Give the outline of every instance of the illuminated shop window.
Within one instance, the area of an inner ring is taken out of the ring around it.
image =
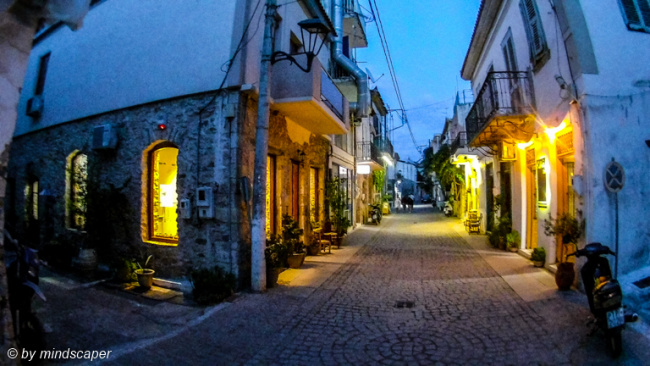
[[[39,183],[37,179],[33,178],[28,181],[28,182],[25,188],[25,217],[27,224],[28,228],[34,228],[38,221],[38,212],[39,190]]]
[[[85,229],[87,206],[87,155],[77,151],[70,155],[68,161],[68,167],[67,188],[68,198],[66,206],[66,215],[68,222],[68,228],[82,231]]]
[[[276,162],[275,157],[269,155],[267,158],[267,166],[266,189],[266,237],[270,238],[271,235],[276,233],[275,225],[276,201],[275,197],[276,175]]]
[[[149,208],[148,212],[149,226],[149,239],[169,243],[177,243],[178,239],[177,208],[178,203],[177,190],[177,163],[178,149],[169,143],[163,143],[154,148],[150,153],[149,158]]]

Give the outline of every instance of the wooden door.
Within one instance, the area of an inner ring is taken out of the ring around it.
[[[536,183],[535,179],[534,166],[529,166],[526,170],[526,190],[527,212],[527,225],[526,229],[527,235],[526,249],[533,249],[537,247],[538,225],[536,207]]]

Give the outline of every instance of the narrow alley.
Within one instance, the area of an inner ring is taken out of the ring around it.
[[[98,318],[92,324],[53,324],[53,348],[66,348],[77,333],[90,335],[83,340],[76,339],[75,347],[112,350],[108,364],[190,364],[197,365],[264,364],[316,365],[321,364],[585,364],[613,364],[601,334],[589,336],[585,323],[589,313],[584,295],[575,291],[557,292],[551,274],[545,270],[533,268],[529,261],[518,255],[489,248],[484,236],[466,236],[457,220],[447,218],[427,205],[420,205],[413,212],[389,215],[379,226],[362,226],[347,238],[346,245],[330,254],[310,258],[303,268],[282,273],[279,286],[262,294],[241,294],[233,300],[207,309],[202,315],[196,308],[166,303],[137,304],[133,301],[112,305],[122,307],[120,319],[104,329],[125,331],[157,325],[157,330],[148,337],[119,337],[102,333],[104,304],[95,304]],[[645,365],[650,357],[641,322],[624,330],[624,353],[616,362],[628,365]],[[89,288],[76,291],[105,291]],[[80,304],[86,313],[93,310]]]

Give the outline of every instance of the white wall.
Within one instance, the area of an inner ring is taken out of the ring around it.
[[[75,33],[62,26],[33,47],[19,107],[19,116],[16,135],[57,124],[113,110],[172,97],[217,89],[225,75],[221,66],[229,59],[234,40],[232,36],[235,23],[235,12],[238,1],[225,0],[201,1],[142,0],[138,1],[106,1],[91,9],[84,21],[84,27]],[[40,57],[49,51],[51,55],[43,94],[45,107],[40,121],[35,122],[24,114],[27,101],[33,94],[37,79]]]
[[[536,0],[550,53],[550,57],[541,69],[533,74],[534,82],[534,90],[537,109],[542,121],[555,127],[568,110],[568,101],[563,101],[560,95],[560,89],[555,79],[555,75],[562,75],[569,83],[571,79],[566,54],[562,37],[558,30],[557,20],[549,2],[545,0]],[[483,50],[478,64],[472,77],[472,88],[476,99],[490,67],[493,66],[495,71],[505,71],[506,67],[501,45],[510,27],[513,39],[518,69],[523,72],[532,67],[530,60],[527,36],[519,5],[519,0],[506,0],[500,11],[487,43]]]
[[[593,2],[581,1],[593,45],[598,67],[598,75],[584,75],[586,93],[594,95],[603,95],[608,96],[633,94],[649,90],[650,82],[650,34],[628,30],[617,1]]]

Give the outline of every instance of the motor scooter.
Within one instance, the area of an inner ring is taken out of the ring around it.
[[[587,324],[592,326],[591,335],[598,329],[603,330],[608,339],[608,343],[613,356],[618,357],[622,351],[622,330],[626,322],[635,322],[639,315],[632,313],[627,314],[622,303],[623,296],[620,284],[612,275],[609,262],[603,255],[616,255],[609,247],[598,243],[591,243],[582,248],[566,256],[587,257],[587,261],[580,270],[586,295],[588,299],[590,310],[594,318]]]
[[[376,224],[374,225],[379,225],[381,221],[382,217],[381,205],[379,204],[371,204],[369,208],[369,215],[371,219],[372,223]]]
[[[451,217],[453,214],[453,207],[449,201],[446,201],[444,205],[443,211],[446,217]]]
[[[45,301],[47,300],[39,287],[39,271],[40,263],[37,250],[22,244],[11,236],[5,228],[4,232],[6,248],[5,259],[9,296],[9,302],[12,318],[15,338],[20,348],[31,350],[45,350],[45,333],[42,324],[32,309],[32,299],[35,294]]]

